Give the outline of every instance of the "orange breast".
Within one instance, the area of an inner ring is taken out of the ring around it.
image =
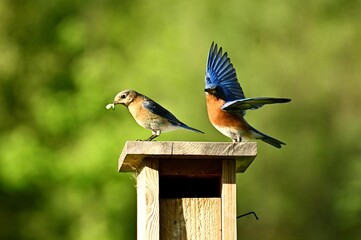
[[[142,106],[143,100],[141,96],[137,96],[129,105],[128,108],[130,112],[136,120],[145,120],[146,118],[149,114],[146,109]]]
[[[240,113],[230,113],[222,110],[221,107],[224,105],[225,101],[221,99],[219,99],[214,96],[210,94],[206,94],[206,98],[207,106],[208,116],[212,124],[221,127],[228,127],[240,129],[247,129],[250,127],[249,126]]]
[[[146,129],[157,130],[167,131],[171,125],[168,120],[158,115],[151,112],[145,108],[143,106],[144,99],[143,96],[137,96],[132,103],[129,104],[128,108],[130,112],[138,124]]]

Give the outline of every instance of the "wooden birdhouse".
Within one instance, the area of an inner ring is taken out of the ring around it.
[[[119,160],[119,172],[135,172],[137,177],[137,239],[141,240],[170,239],[221,239],[226,240],[237,239],[236,218],[236,173],[243,173],[251,163],[257,154],[257,145],[253,142],[227,143],[223,142],[169,142],[127,141]]]

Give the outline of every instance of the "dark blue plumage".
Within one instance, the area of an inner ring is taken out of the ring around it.
[[[228,56],[226,51],[222,56],[222,47],[220,47],[218,51],[218,46],[212,42],[208,56],[207,64],[206,77],[206,84],[205,89],[214,89],[214,94],[226,102],[222,107],[222,110],[232,112],[240,112],[244,115],[246,110],[253,109],[257,109],[261,107],[266,104],[280,103],[289,102],[291,99],[282,98],[262,97],[250,98],[246,98],[237,78],[235,69]]]
[[[222,54],[222,48],[218,48],[217,44],[212,43],[208,56],[207,63],[205,85],[206,99],[208,116],[213,126],[223,134],[231,138],[233,142],[238,142],[242,140],[242,138],[253,139],[260,139],[278,148],[286,144],[261,132],[252,127],[244,118],[246,110],[259,108],[266,104],[282,103],[289,102],[291,99],[283,98],[262,97],[250,98],[246,98],[236,76],[236,72],[227,53]]]
[[[261,97],[260,97],[255,97],[257,98],[250,98],[240,99],[228,102],[227,102],[222,106],[222,110],[230,112],[236,112],[240,110],[242,110],[242,111],[251,109],[251,110],[260,108],[261,107],[266,104],[284,103],[290,101],[290,99],[284,98]]]
[[[166,109],[152,100],[146,97],[145,96],[145,100],[143,102],[143,107],[153,113],[163,117],[173,123],[179,123],[180,121],[171,113]]]
[[[197,129],[190,127],[179,120],[170,112],[166,109],[154,101],[149,98],[145,96],[144,95],[143,107],[148,110],[152,113],[157,115],[168,120],[172,125],[182,127],[187,129],[190,130],[198,132],[203,133],[203,132]]]
[[[208,57],[206,75],[206,89],[214,88],[218,87],[223,92],[223,96],[225,101],[232,101],[237,99],[241,99],[245,98],[244,94],[236,76],[236,72],[226,52],[222,56],[222,47],[218,51],[218,46],[213,42],[210,49]]]

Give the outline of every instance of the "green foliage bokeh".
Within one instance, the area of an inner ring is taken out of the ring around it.
[[[0,239],[136,239],[135,180],[132,174],[117,174],[117,159],[126,140],[146,139],[151,134],[137,125],[125,108],[117,107],[115,111],[108,111],[104,108],[120,90],[132,88],[156,100],[187,124],[205,131],[204,135],[186,131],[179,131],[162,134],[158,140],[210,141],[230,141],[212,127],[207,118],[203,92],[206,57],[212,41],[216,41],[229,53],[247,97],[260,96],[291,97],[293,102],[283,105],[271,106],[247,113],[246,118],[256,128],[287,143],[280,151],[262,142],[258,143],[258,156],[245,174],[238,175],[238,212],[256,211],[260,218],[258,222],[249,217],[238,220],[238,234],[244,239],[361,239],[361,145],[359,141],[361,130],[361,78],[361,2],[356,0],[338,1],[205,1],[175,1],[55,0],[14,1],[2,0],[0,6]]]

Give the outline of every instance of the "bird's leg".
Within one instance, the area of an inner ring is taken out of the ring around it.
[[[157,135],[153,135],[153,133],[149,138],[144,141],[152,141],[155,137],[156,139]]]
[[[241,142],[242,140],[242,138],[240,137],[236,137],[238,138],[232,139],[232,142]]]
[[[159,136],[161,132],[159,131],[161,130],[153,131],[152,129],[152,135],[147,139],[145,140],[147,141],[151,141],[155,138]]]

